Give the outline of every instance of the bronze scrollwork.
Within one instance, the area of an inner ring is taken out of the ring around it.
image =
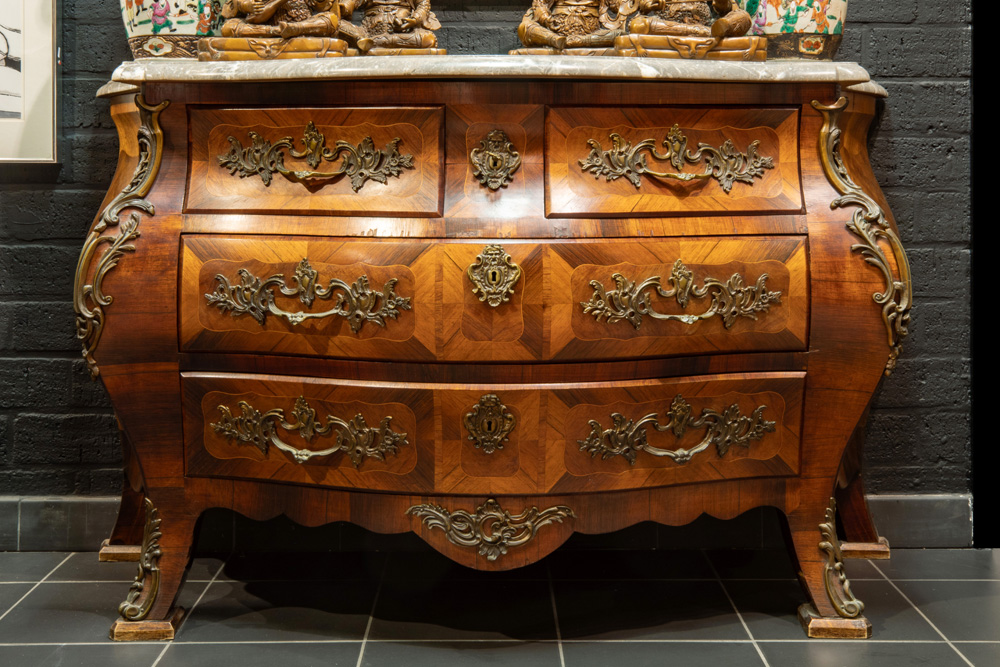
[[[105,319],[104,308],[112,303],[114,297],[104,293],[102,284],[105,276],[115,267],[126,252],[134,252],[136,247],[130,243],[140,236],[139,228],[140,216],[134,211],[123,219],[120,215],[125,208],[137,209],[151,216],[155,214],[155,206],[144,198],[149,192],[158,173],[162,157],[163,137],[158,118],[170,101],[165,101],[155,106],[148,105],[140,93],[135,99],[140,121],[138,132],[138,159],[131,181],[104,209],[81,249],[75,274],[74,289],[74,308],[76,315],[76,336],[81,342],[83,356],[93,379],[99,376],[99,369],[93,356],[102,335]],[[96,263],[91,281],[87,282],[92,261],[98,249],[106,244],[107,247]],[[118,226],[117,235],[102,233],[109,228]]]
[[[733,444],[748,448],[751,441],[760,440],[766,433],[775,431],[775,422],[766,420],[762,416],[767,405],[759,405],[749,417],[743,415],[735,402],[721,413],[709,408],[703,409],[700,416],[694,417],[690,406],[679,393],[674,399],[667,415],[669,419],[666,424],[659,424],[657,413],[650,413],[635,421],[628,419],[620,413],[612,413],[612,427],[605,430],[600,422],[593,420],[589,421],[591,432],[585,440],[577,440],[581,451],[589,452],[593,458],[599,455],[604,460],[621,454],[631,465],[635,464],[638,452],[642,451],[658,457],[666,456],[680,464],[688,463],[694,456],[714,444],[720,457],[724,456]],[[673,450],[654,447],[648,444],[646,428],[647,424],[660,432],[672,431],[676,438],[682,437],[688,429],[706,428],[705,437],[692,449],[677,448]]]
[[[158,594],[160,581],[160,571],[158,565],[162,552],[159,544],[161,520],[158,516],[158,511],[149,497],[144,498],[146,516],[141,553],[136,577],[131,585],[125,601],[120,604],[118,610],[121,617],[127,621],[141,621],[148,615]]]
[[[428,528],[438,528],[444,531],[449,541],[460,546],[477,547],[479,555],[484,556],[491,562],[508,552],[508,548],[520,546],[531,540],[542,526],[555,522],[561,523],[565,518],[576,518],[574,513],[568,506],[556,506],[541,510],[536,507],[527,508],[520,514],[514,515],[503,509],[495,499],[490,498],[472,513],[462,510],[450,511],[443,507],[429,503],[411,506],[405,513],[419,517]]]
[[[304,183],[317,180],[331,180],[346,174],[351,180],[352,189],[357,192],[370,180],[385,184],[389,177],[398,177],[404,168],[413,169],[413,156],[409,154],[400,154],[397,147],[401,140],[397,137],[388,142],[382,150],[375,149],[372,137],[366,136],[357,146],[339,139],[332,149],[327,147],[325,135],[318,131],[312,120],[308,122],[301,142],[305,147],[302,151],[295,150],[292,137],[284,137],[273,144],[253,131],[249,131],[250,145],[245,147],[236,137],[229,136],[230,149],[228,153],[217,156],[219,164],[231,174],[238,174],[242,178],[257,174],[266,186],[270,185],[274,173],[278,173],[293,182]],[[290,170],[285,165],[282,149],[287,148],[292,157],[303,159],[314,170]],[[338,168],[329,172],[314,171],[324,161],[335,162],[339,157],[342,161]]]
[[[465,414],[463,421],[469,433],[468,440],[472,440],[476,449],[481,448],[484,453],[491,454],[497,449],[501,449],[516,425],[516,418],[507,408],[495,394],[482,395],[477,404],[473,406],[470,412]]]
[[[520,154],[514,149],[514,145],[504,131],[499,129],[493,129],[485,138],[480,141],[480,148],[473,148],[470,152],[470,160],[473,166],[473,174],[479,181],[483,185],[494,191],[507,186],[511,181],[513,173],[518,169],[521,164]]]
[[[346,317],[353,333],[357,333],[367,321],[385,328],[387,319],[397,319],[400,311],[411,309],[410,297],[400,297],[393,292],[398,279],[388,279],[380,292],[371,289],[367,275],[359,276],[353,284],[337,279],[330,279],[326,287],[319,283],[317,272],[305,257],[296,267],[291,286],[286,283],[284,274],[275,274],[263,281],[243,268],[238,270],[240,282],[233,286],[222,273],[215,276],[217,283],[214,292],[204,294],[208,302],[223,312],[228,311],[235,317],[248,313],[263,326],[269,313],[284,318],[294,326],[308,319],[320,319],[333,316]],[[311,306],[316,298],[333,301],[333,308],[324,312],[286,311],[277,305],[272,287],[277,287],[282,295],[298,298],[301,303]]]
[[[902,349],[902,340],[907,336],[912,304],[912,280],[908,258],[900,239],[880,207],[850,176],[840,154],[840,141],[841,131],[837,124],[840,114],[847,105],[847,99],[842,97],[836,103],[828,106],[812,100],[812,106],[823,115],[824,122],[820,132],[820,148],[821,160],[826,176],[835,189],[842,195],[831,202],[831,209],[852,205],[859,207],[846,227],[863,241],[850,247],[852,251],[860,251],[866,262],[878,268],[882,273],[886,282],[885,291],[873,293],[873,300],[882,307],[882,315],[887,331],[890,354],[884,373],[888,377],[895,368],[897,359]],[[883,238],[892,251],[899,274],[897,281],[879,242]]]
[[[719,182],[724,192],[729,193],[734,182],[739,181],[752,186],[754,178],[763,178],[764,169],[773,169],[773,157],[760,156],[758,152],[759,140],[752,141],[744,154],[739,152],[731,140],[726,140],[719,149],[704,143],[698,143],[697,150],[687,150],[687,138],[675,123],[662,143],[666,149],[664,153],[657,152],[655,138],[644,139],[634,146],[617,133],[611,133],[612,148],[605,150],[600,142],[594,139],[586,141],[592,149],[586,158],[578,161],[583,171],[592,173],[596,179],[603,175],[609,182],[625,176],[638,190],[643,175],[664,179],[686,181],[713,178]],[[676,172],[660,172],[652,170],[643,151],[647,151],[653,159],[670,163]],[[685,163],[698,164],[704,159],[705,171],[700,173],[680,172]]]
[[[822,540],[819,544],[819,549],[827,554],[827,562],[824,566],[824,581],[827,593],[832,605],[839,615],[846,618],[856,618],[861,615],[865,607],[864,603],[856,598],[851,591],[850,583],[843,568],[843,560],[840,543],[836,529],[836,500],[831,497],[825,516],[827,520],[819,525]]]
[[[594,291],[589,302],[580,302],[584,313],[593,315],[598,321],[606,317],[609,323],[626,320],[638,331],[644,316],[662,320],[671,320],[689,324],[717,316],[721,317],[725,328],[731,328],[739,316],[757,320],[758,313],[768,311],[772,303],[780,303],[781,291],[772,292],[766,289],[767,273],[761,274],[754,285],[747,285],[740,273],[734,273],[726,283],[708,276],[704,281],[704,286],[698,288],[691,272],[679,258],[674,264],[666,284],[670,287],[664,288],[660,276],[653,276],[636,283],[617,273],[612,276],[617,289],[608,292],[600,281],[589,281]],[[681,308],[686,308],[691,298],[712,298],[707,310],[700,314],[671,314],[656,312],[653,307],[651,291],[653,287],[662,298],[675,298]]]
[[[467,268],[467,274],[473,285],[473,294],[479,294],[479,300],[487,302],[490,306],[495,308],[508,301],[510,296],[514,295],[514,287],[522,275],[522,269],[514,262],[501,245],[487,245],[481,254],[477,255],[476,262]]]
[[[389,455],[398,454],[398,446],[408,444],[406,433],[394,431],[391,426],[392,416],[383,417],[377,429],[369,427],[361,413],[348,421],[329,415],[322,426],[317,420],[316,412],[301,395],[295,400],[291,423],[285,419],[284,411],[279,408],[261,412],[244,400],[237,403],[241,413],[234,416],[227,405],[219,405],[218,409],[222,416],[219,422],[211,423],[215,431],[228,439],[253,444],[262,454],[267,455],[270,444],[290,455],[296,463],[304,463],[313,458],[324,457],[340,452],[345,452],[356,469],[366,457],[382,461]],[[315,437],[333,435],[334,445],[324,450],[299,449],[288,444],[279,437],[277,430],[278,426],[287,431],[295,431],[308,443]]]

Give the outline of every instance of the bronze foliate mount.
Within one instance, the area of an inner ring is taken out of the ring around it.
[[[865,607],[864,603],[856,598],[851,591],[850,583],[843,568],[843,559],[840,542],[836,530],[836,500],[832,497],[825,514],[826,521],[819,525],[822,540],[819,544],[819,549],[827,554],[827,562],[824,566],[824,581],[827,594],[832,605],[839,615],[845,618],[856,618],[861,615]]]
[[[468,440],[473,441],[475,448],[480,449],[487,454],[491,454],[497,449],[501,449],[516,425],[516,418],[507,408],[495,394],[488,394],[481,397],[477,404],[473,406],[470,412],[465,414],[463,421],[469,433]]]
[[[444,531],[449,541],[460,546],[479,548],[477,552],[491,562],[506,554],[509,548],[520,546],[530,541],[541,527],[551,523],[560,523],[567,518],[575,518],[575,514],[568,506],[556,506],[541,510],[536,507],[528,508],[516,516],[503,509],[495,499],[490,498],[475,509],[474,514],[464,510],[451,511],[439,505],[429,504],[413,505],[405,513],[421,518],[424,525],[431,529],[438,528]]]
[[[283,274],[276,274],[262,280],[243,268],[238,270],[239,283],[233,286],[223,274],[217,274],[215,292],[205,294],[208,303],[236,317],[247,313],[263,326],[269,313],[283,318],[294,326],[308,319],[320,319],[334,316],[346,318],[353,332],[357,333],[367,321],[385,328],[387,319],[397,319],[400,310],[409,310],[411,298],[397,296],[394,289],[398,281],[395,277],[387,281],[380,292],[371,289],[367,275],[359,276],[352,285],[340,279],[330,279],[326,286],[320,284],[317,272],[305,258],[296,266],[291,285],[287,284]],[[276,305],[275,286],[283,296],[295,297],[308,307],[317,299],[333,301],[333,308],[323,312],[287,311]]]
[[[302,396],[296,399],[292,412],[292,422],[287,421],[283,410],[277,407],[262,413],[244,400],[237,403],[241,414],[233,415],[228,406],[218,405],[221,421],[209,424],[215,431],[228,439],[251,444],[266,456],[271,445],[290,455],[295,462],[301,464],[313,458],[330,456],[339,452],[346,453],[356,469],[366,457],[382,461],[389,455],[397,455],[399,446],[408,444],[406,432],[393,431],[391,424],[392,416],[383,417],[378,428],[369,427],[361,413],[348,421],[329,415],[323,425],[318,422],[316,412]],[[296,432],[308,443],[316,436],[331,436],[335,443],[327,449],[315,450],[294,447],[281,439],[277,431],[279,427],[285,431]]]
[[[666,150],[662,154],[656,150],[656,140],[652,138],[645,139],[633,146],[617,133],[611,133],[612,148],[605,150],[600,142],[591,138],[586,142],[592,149],[586,158],[578,161],[583,171],[592,173],[596,179],[603,176],[610,182],[625,176],[638,190],[643,175],[670,180],[689,181],[713,178],[719,182],[724,192],[729,193],[735,181],[753,185],[754,178],[762,178],[765,170],[774,168],[773,158],[758,154],[759,139],[751,142],[745,153],[739,152],[731,140],[727,140],[718,148],[700,142],[696,150],[687,150],[687,138],[675,123],[662,143]],[[673,172],[654,171],[649,166],[645,150],[652,159],[668,163],[677,171]],[[705,161],[705,169],[702,173],[682,172],[685,163],[697,164]]]
[[[151,216],[155,214],[155,206],[145,199],[158,174],[162,158],[163,134],[159,124],[159,116],[170,103],[165,101],[155,106],[148,105],[140,93],[135,98],[140,120],[137,137],[138,149],[138,160],[131,180],[124,188],[103,210],[98,221],[86,239],[79,255],[74,282],[74,308],[76,315],[76,336],[81,342],[83,356],[93,379],[98,377],[99,369],[93,356],[102,335],[105,319],[105,308],[112,303],[113,297],[103,292],[103,279],[114,268],[127,252],[134,252],[136,247],[130,243],[139,237],[140,215],[133,211],[122,219],[122,212],[128,208],[137,209]],[[91,262],[101,246],[107,246],[97,262],[89,283]],[[110,227],[118,227],[118,234],[103,234]]]
[[[717,316],[721,318],[726,329],[732,328],[738,316],[757,320],[758,314],[769,310],[772,303],[780,303],[781,292],[766,290],[767,273],[761,274],[754,285],[747,285],[745,279],[736,272],[725,282],[709,277],[705,278],[703,287],[697,287],[692,273],[679,258],[674,264],[665,289],[660,276],[653,276],[636,283],[619,273],[612,274],[617,288],[608,292],[603,283],[595,280],[589,282],[594,291],[589,302],[580,302],[584,313],[591,314],[599,321],[605,317],[609,323],[625,320],[639,331],[644,315],[654,319],[678,321],[688,325]],[[662,298],[674,298],[682,308],[686,308],[692,297],[699,299],[712,297],[708,309],[699,314],[671,314],[658,312],[653,308],[652,289]]]
[[[847,99],[842,97],[832,105],[823,105],[814,100],[811,105],[823,115],[824,122],[820,132],[820,154],[825,175],[836,190],[842,195],[831,202],[831,209],[854,205],[858,207],[846,227],[863,241],[850,247],[852,251],[860,251],[865,261],[880,269],[887,284],[883,292],[873,294],[873,300],[882,307],[882,315],[887,331],[890,354],[884,373],[888,377],[895,368],[897,359],[902,349],[902,340],[907,336],[912,304],[912,280],[908,258],[900,239],[879,205],[855,183],[849,174],[840,154],[841,131],[838,124],[840,114],[847,105]],[[899,274],[896,278],[880,245],[879,240],[885,240],[892,251]]]
[[[398,148],[401,139],[397,137],[388,142],[383,149],[375,149],[372,136],[365,136],[357,146],[342,140],[337,140],[332,149],[327,147],[325,135],[318,131],[312,120],[308,122],[301,141],[305,148],[301,151],[295,150],[292,137],[285,137],[273,143],[253,131],[249,132],[250,145],[246,147],[235,137],[229,135],[230,151],[217,157],[219,164],[231,174],[238,174],[241,178],[258,175],[266,186],[270,185],[273,174],[277,173],[294,182],[307,183],[313,181],[334,179],[346,174],[350,178],[353,191],[357,192],[370,180],[385,184],[389,177],[398,177],[404,168],[413,169],[413,155],[399,153]],[[287,149],[292,157],[303,159],[313,170],[289,170],[284,163],[285,156],[282,149]],[[324,161],[335,162],[338,158],[342,160],[338,168],[330,172],[314,171]]]
[[[131,585],[125,601],[120,604],[118,610],[121,617],[127,621],[141,621],[148,615],[157,597],[160,581],[160,571],[158,565],[162,552],[158,541],[162,535],[160,528],[161,520],[151,499],[147,497],[144,499],[145,511],[145,523],[141,553],[136,577]]]
[[[762,418],[767,405],[760,405],[748,416],[743,415],[735,402],[721,413],[706,407],[698,417],[693,416],[691,407],[679,393],[674,399],[667,414],[668,420],[666,424],[659,424],[657,413],[650,413],[635,421],[628,419],[620,413],[611,413],[612,427],[605,429],[600,422],[594,420],[588,421],[591,431],[586,440],[578,440],[580,450],[590,453],[592,457],[600,456],[604,460],[621,455],[632,465],[636,463],[637,453],[643,452],[660,457],[665,456],[680,464],[687,463],[697,454],[715,444],[719,458],[724,456],[733,444],[749,448],[751,442],[762,439],[766,433],[774,432],[776,423]],[[679,448],[673,450],[654,447],[648,443],[646,426],[651,426],[658,432],[672,431],[675,437],[679,439],[690,429],[706,428],[703,440],[690,449]]]
[[[470,161],[473,166],[473,174],[479,181],[483,185],[494,191],[507,186],[511,181],[513,173],[518,169],[521,164],[520,154],[514,149],[514,145],[504,131],[494,128],[485,138],[480,141],[480,148],[475,148],[470,151]]]
[[[493,244],[485,247],[483,252],[476,256],[476,262],[467,267],[467,274],[473,285],[473,294],[478,294],[481,302],[486,301],[488,305],[495,308],[508,301],[514,293],[514,287],[519,280],[522,274],[521,268],[513,262],[502,246]]]

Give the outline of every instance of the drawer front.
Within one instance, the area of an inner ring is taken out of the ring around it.
[[[604,383],[487,386],[447,384],[412,385],[227,374],[182,374],[187,475],[271,480],[310,485],[421,493],[526,494],[617,490],[716,480],[794,475],[798,472],[803,373],[766,373]]]
[[[639,107],[621,108],[549,107],[545,127],[546,153],[545,213],[554,217],[623,217],[677,215],[709,215],[749,213],[800,213],[803,207],[798,154],[798,110],[793,108],[751,109],[688,107]]]
[[[183,351],[252,352],[381,360],[503,361],[590,360],[774,350],[805,350],[808,306],[805,239],[801,237],[704,238],[552,243],[522,242],[497,244],[407,241],[352,241],[184,236],[181,300],[181,344]]]
[[[227,212],[300,214],[440,216],[442,203],[443,108],[437,107],[365,108],[229,109],[190,107],[191,162],[186,203],[187,212]]]

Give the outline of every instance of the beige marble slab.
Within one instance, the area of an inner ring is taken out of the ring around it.
[[[114,81],[139,85],[148,82],[238,82],[342,79],[495,77],[510,78],[560,78],[655,79],[689,81],[778,83],[831,82],[847,86],[869,82],[869,74],[857,63],[788,60],[757,63],[747,62],[704,61],[611,57],[485,55],[481,56],[376,56],[333,59],[269,61],[209,62],[175,59],[144,59],[122,63],[113,74]]]

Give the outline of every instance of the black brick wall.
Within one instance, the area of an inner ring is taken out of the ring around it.
[[[860,62],[891,94],[870,140],[873,166],[900,226],[913,265],[915,297],[911,331],[895,374],[884,382],[872,412],[867,449],[868,489],[878,493],[968,493],[970,472],[970,281],[971,1],[922,0],[895,6],[873,0],[852,0],[840,60]],[[93,98],[118,63],[129,57],[118,6],[108,0],[63,0],[59,167],[0,166],[0,495],[116,494],[120,478],[117,436],[106,393],[86,373],[73,332],[71,285],[77,253],[114,171],[117,138],[105,102]],[[443,26],[438,38],[451,54],[500,53],[517,46],[516,28],[528,0],[453,0],[433,3]]]

